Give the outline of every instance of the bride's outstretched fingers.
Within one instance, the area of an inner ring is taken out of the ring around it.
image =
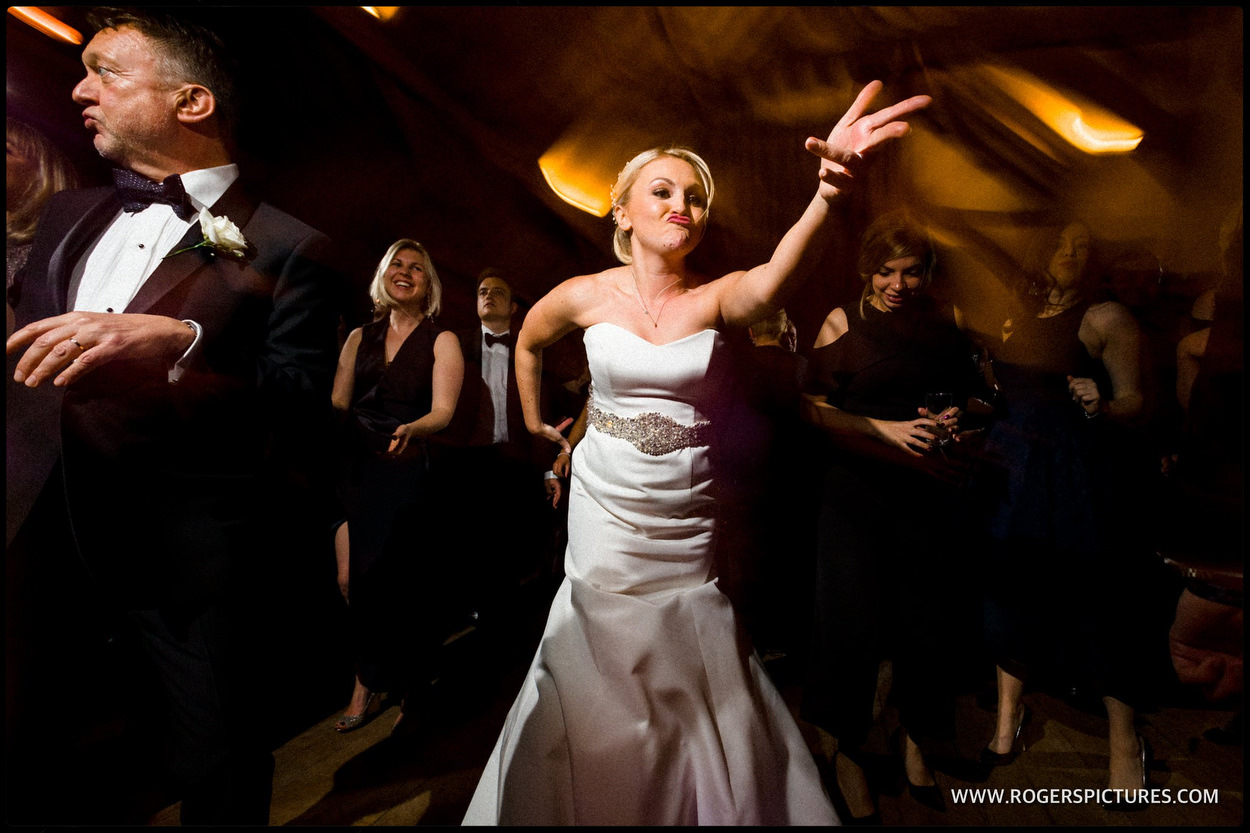
[[[821,158],[820,179],[836,190],[846,186],[855,176],[856,169],[870,150],[887,141],[905,136],[911,129],[907,122],[899,120],[928,106],[932,100],[929,95],[917,95],[872,113],[866,113],[868,106],[883,87],[882,82],[874,80],[865,86],[825,140],[810,136],[805,143],[805,149]]]

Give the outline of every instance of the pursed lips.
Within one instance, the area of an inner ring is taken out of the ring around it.
[[[691,223],[691,219],[682,215],[675,215],[668,217],[668,222],[685,225],[689,225]]]

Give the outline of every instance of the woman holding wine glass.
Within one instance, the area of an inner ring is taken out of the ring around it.
[[[935,811],[944,809],[943,797],[919,743],[953,736],[953,692],[941,645],[950,644],[949,623],[953,592],[962,582],[960,516],[953,460],[939,443],[957,435],[970,395],[980,390],[971,346],[960,329],[958,309],[937,303],[925,293],[933,277],[935,252],[925,232],[902,216],[887,215],[873,223],[863,237],[858,269],[865,284],[857,304],[836,307],[824,321],[813,348],[803,415],[827,441],[817,539],[817,595],[812,656],[801,716],[837,737],[836,775],[845,808],[840,817],[848,824],[876,817],[875,803],[865,769],[864,745],[871,727],[881,659],[893,659],[893,693],[900,719],[899,743],[910,795]]]

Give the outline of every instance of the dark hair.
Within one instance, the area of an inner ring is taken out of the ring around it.
[[[480,288],[483,282],[490,278],[494,278],[503,282],[508,286],[509,293],[513,295],[513,288],[512,283],[503,273],[500,269],[493,267],[487,267],[481,271],[477,279],[475,290]]]
[[[859,312],[863,318],[863,304],[872,294],[872,279],[885,263],[908,257],[917,257],[923,270],[921,287],[927,287],[932,279],[936,264],[936,252],[929,236],[922,226],[904,214],[890,213],[880,217],[868,227],[863,236],[857,265],[859,274],[865,285],[859,301]]]
[[[1050,263],[1063,232],[1072,225],[1080,225],[1090,232],[1090,247],[1084,270],[1075,286],[1083,297],[1091,297],[1097,288],[1101,270],[1098,264],[1097,247],[1088,223],[1078,217],[1059,222],[1048,224],[1038,229],[1030,238],[1022,264],[1021,276],[1015,288],[1018,301],[1033,313],[1044,306],[1056,281],[1049,273]]]
[[[97,31],[132,26],[158,48],[157,64],[167,80],[200,84],[212,92],[216,106],[216,116],[225,136],[233,136],[239,118],[239,95],[237,83],[237,65],[221,38],[208,28],[173,14],[149,8],[123,8],[103,7],[88,12],[88,22]]]

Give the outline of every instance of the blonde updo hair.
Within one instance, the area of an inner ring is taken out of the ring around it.
[[[423,258],[428,287],[423,310],[426,316],[432,318],[438,315],[441,308],[441,283],[427,249],[417,241],[405,238],[398,240],[390,246],[376,268],[368,291],[374,304],[374,314],[380,314],[400,305],[390,294],[386,285],[385,274],[392,260],[404,249],[414,250]]]
[[[683,160],[692,166],[706,193],[705,213],[711,208],[715,189],[712,176],[706,162],[692,150],[678,146],[653,147],[638,154],[629,161],[620,172],[611,192],[611,212],[615,223],[615,209],[627,202],[633,185],[643,167],[661,156],[667,156]],[[633,263],[630,233],[617,225],[614,232],[613,251],[620,262],[627,265]]]

